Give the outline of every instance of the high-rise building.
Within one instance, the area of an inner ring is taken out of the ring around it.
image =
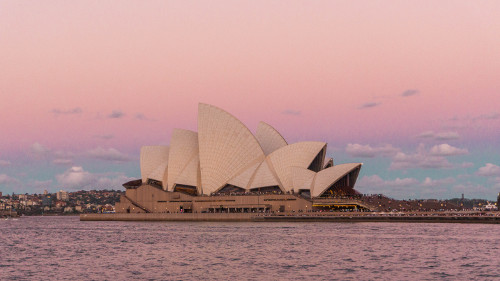
[[[56,197],[57,195],[57,200],[66,201],[70,200],[69,199],[69,197],[68,192],[61,190],[58,193],[57,191]]]

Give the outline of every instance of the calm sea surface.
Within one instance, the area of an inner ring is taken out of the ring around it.
[[[462,224],[358,223],[256,223],[170,222],[80,222],[78,217],[24,217],[17,220],[0,220],[0,280],[218,280],[457,280],[500,280],[500,225]]]

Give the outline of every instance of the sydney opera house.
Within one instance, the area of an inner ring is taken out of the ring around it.
[[[117,213],[200,213],[291,212],[306,212],[317,209],[339,207],[332,198],[346,197],[357,194],[354,188],[362,163],[352,163],[335,165],[332,158],[325,158],[327,143],[318,141],[307,141],[290,144],[271,125],[260,122],[254,135],[242,122],[224,110],[208,104],[199,104],[198,113],[198,132],[180,129],[173,130],[169,146],[145,146],[141,148],[140,157],[141,178],[124,184],[126,191],[115,207]]]

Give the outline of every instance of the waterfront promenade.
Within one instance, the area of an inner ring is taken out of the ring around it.
[[[323,212],[301,213],[239,213],[146,213],[126,214],[122,213],[102,214],[80,214],[80,221],[214,221],[253,222],[275,222],[279,221],[288,222],[391,222],[439,223],[483,223],[500,224],[500,212],[409,212],[405,213],[365,212]]]

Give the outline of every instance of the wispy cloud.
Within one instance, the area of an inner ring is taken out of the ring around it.
[[[9,176],[5,174],[0,174],[0,184],[7,184],[20,182],[18,180]]]
[[[425,169],[448,169],[454,167],[444,156],[440,155],[435,155],[431,153],[426,149],[424,144],[420,144],[417,149],[415,153],[408,153],[399,152],[393,157],[391,162],[390,169],[395,170],[403,170],[420,168]]]
[[[420,92],[418,90],[414,89],[409,89],[407,90],[402,93],[401,94],[402,97],[407,97],[416,95]]]
[[[118,189],[123,183],[133,179],[130,178],[121,173],[92,173],[85,170],[80,166],[73,166],[65,171],[64,173],[56,175],[56,178],[59,186],[65,188],[74,190],[79,189],[101,189],[105,188],[114,189]]]
[[[426,131],[416,136],[417,138],[428,139],[432,139],[442,141],[451,140],[455,140],[460,138],[460,136],[457,132],[451,131],[435,133],[432,131]]]
[[[366,109],[375,107],[381,105],[381,103],[375,102],[368,102],[366,103],[365,103],[358,107],[358,109]]]
[[[0,160],[0,166],[7,166],[11,165],[11,162],[7,160]]]
[[[373,147],[369,145],[353,144],[349,143],[346,147],[345,151],[350,155],[354,157],[371,158],[378,156],[382,156],[386,157],[395,155],[401,149],[396,148],[389,144],[382,146],[378,146]]]
[[[371,175],[373,176],[364,176],[357,184],[361,187],[404,187],[420,184],[418,180],[414,178],[397,178],[393,180],[383,180],[380,176],[376,175]]]
[[[291,109],[287,109],[287,110],[282,111],[282,114],[288,115],[292,115],[297,116],[301,115],[301,111]]]
[[[68,165],[73,164],[73,160],[72,159],[62,158],[57,158],[53,160],[52,163],[59,165]]]
[[[465,168],[469,168],[474,166],[474,163],[470,162],[463,162],[460,166],[460,167]]]
[[[79,188],[91,184],[94,180],[93,176],[89,172],[85,171],[81,166],[73,166],[62,174],[56,175],[56,178],[59,184],[68,188]]]
[[[101,139],[105,140],[108,140],[114,138],[114,135],[110,134],[106,134],[102,135],[95,135],[92,137]]]
[[[99,147],[88,151],[87,154],[88,155],[94,158],[102,160],[117,162],[124,162],[132,160],[133,159],[129,156],[121,152],[114,148],[110,148],[106,149],[101,147]]]
[[[31,147],[31,152],[36,155],[41,155],[46,153],[50,151],[50,149],[37,142],[35,142]]]
[[[142,113],[138,113],[135,115],[135,119],[143,121],[156,121],[147,117]]]
[[[434,187],[438,186],[454,184],[456,181],[455,179],[450,177],[442,179],[436,179],[436,180],[429,178],[431,177],[426,177],[424,181],[421,184],[421,186],[428,187]]]
[[[78,114],[82,113],[82,109],[80,107],[76,107],[71,109],[66,110],[58,109],[53,109],[51,112],[57,116],[58,115],[71,115]]]
[[[476,173],[477,175],[487,177],[500,176],[500,166],[490,163],[488,163],[484,166],[479,168],[477,172]]]
[[[495,120],[500,118],[500,113],[496,112],[492,113],[486,114],[483,114],[472,118],[473,121],[480,120]]]
[[[107,115],[108,118],[113,119],[118,119],[124,117],[125,115],[122,111],[118,110],[113,110],[111,114]]]
[[[441,145],[437,145],[433,146],[430,150],[431,155],[441,156],[451,156],[468,154],[468,150],[466,149],[457,148],[449,145],[450,144],[439,144]]]

